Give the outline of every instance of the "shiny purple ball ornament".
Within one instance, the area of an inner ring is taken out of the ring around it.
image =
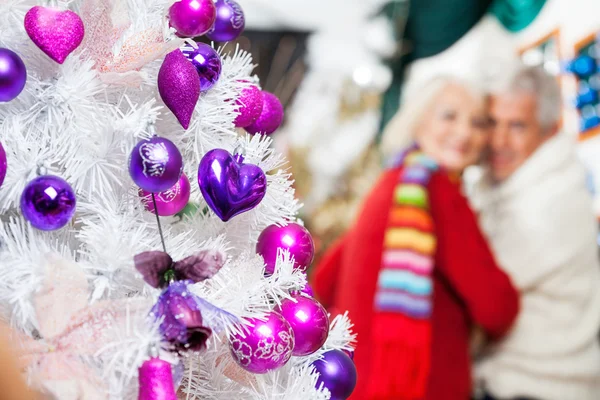
[[[277,130],[283,122],[284,112],[283,106],[275,95],[268,92],[263,92],[263,108],[259,117],[255,122],[245,128],[248,133],[253,134],[263,134],[267,135],[271,134]]]
[[[307,229],[300,225],[295,223],[290,223],[285,226],[270,225],[259,236],[256,247],[256,252],[263,257],[266,265],[265,270],[266,274],[273,274],[276,266],[278,250],[280,248],[288,250],[294,258],[294,268],[300,269],[305,271],[312,262],[314,257],[314,244],[311,236]]]
[[[332,400],[345,400],[351,395],[356,385],[357,379],[357,372],[354,363],[347,354],[340,350],[332,350],[325,353],[322,359],[316,361],[312,364],[320,375],[317,384],[317,389],[322,384],[330,391]]]
[[[7,102],[12,100],[18,96],[22,91],[25,85],[27,77],[27,71],[24,63],[17,53],[5,48],[0,48],[0,102]]]
[[[215,4],[216,8],[216,19],[213,28],[205,35],[211,40],[217,42],[227,42],[237,39],[243,31],[245,26],[245,17],[242,9],[236,1],[232,0],[217,0]]]
[[[181,0],[174,3],[169,9],[169,18],[170,26],[174,28],[179,36],[184,37],[194,37],[203,35],[211,29],[215,22],[216,16],[216,7],[212,0]]]
[[[222,221],[226,222],[235,216],[252,209],[260,203],[266,194],[267,184],[266,176],[262,169],[256,165],[243,163],[244,159],[242,155],[237,154],[233,157],[228,151],[221,149],[214,149],[205,154],[200,163],[198,173],[198,181],[201,192],[208,205]]]
[[[197,49],[188,44],[182,48],[181,51],[189,62],[194,66],[200,81],[200,91],[203,92],[207,91],[213,87],[217,82],[221,74],[222,64],[220,56],[210,45],[202,43],[197,43]]]
[[[157,193],[166,191],[177,184],[182,173],[183,163],[181,154],[173,142],[167,139],[156,136],[148,140],[142,140],[135,146],[131,153],[129,161],[129,172],[131,177],[138,187],[150,193]]]
[[[6,176],[8,166],[7,161],[7,157],[4,149],[1,142],[0,143],[0,187],[1,187],[3,183]]]
[[[248,322],[252,324],[243,335],[237,334],[230,336],[230,348],[233,358],[243,369],[256,374],[263,374],[277,369],[285,365],[291,357],[294,346],[294,333],[289,323],[278,312],[270,312],[266,321],[262,321],[258,319],[252,319]]]
[[[34,179],[27,184],[22,194],[20,201],[20,205],[22,214],[35,228],[45,231],[50,231],[60,229],[69,223],[76,211],[76,199],[75,194],[72,188],[66,181],[59,177],[51,175],[43,175]]]
[[[174,186],[163,192],[155,193],[156,207],[157,211],[156,213],[152,197],[152,193],[140,189],[139,194],[147,211],[160,216],[172,216],[182,211],[186,206],[189,200],[191,188],[189,180],[183,172],[178,181]]]
[[[294,356],[307,356],[319,350],[324,344],[327,339],[329,332],[329,318],[327,312],[319,302],[312,298],[301,294],[302,295],[296,295],[291,299],[285,299],[277,310],[291,326],[294,332],[295,342],[293,353]]]
[[[244,128],[254,123],[261,115],[263,108],[264,96],[262,91],[256,86],[252,85],[242,90],[240,97],[236,101],[236,105],[238,105],[238,115],[234,121],[234,125],[239,128]]]
[[[166,56],[160,69],[158,75],[157,83],[160,96],[164,103],[175,116],[184,129],[188,128],[198,100],[200,95],[200,82],[196,70],[188,61],[180,50],[174,50]]]

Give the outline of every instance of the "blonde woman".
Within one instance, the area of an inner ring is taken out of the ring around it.
[[[518,295],[507,276],[498,268],[465,198],[461,195],[458,178],[465,168],[479,161],[488,141],[485,96],[474,87],[454,78],[436,78],[407,98],[405,105],[386,130],[383,140],[383,150],[395,160],[368,196],[354,226],[328,253],[313,274],[314,289],[321,301],[333,311],[349,311],[359,342],[354,356],[359,378],[356,391],[351,398],[359,400],[468,400],[471,392],[469,345],[472,324],[481,325],[491,338],[499,338],[507,332],[518,312]]]

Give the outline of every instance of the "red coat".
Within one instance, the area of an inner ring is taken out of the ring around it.
[[[436,227],[437,247],[435,258],[431,345],[431,353],[426,400],[466,400],[470,397],[471,385],[469,345],[471,329],[474,324],[480,325],[491,338],[498,338],[507,332],[518,313],[518,295],[506,274],[499,269],[478,226],[475,216],[457,186],[441,171],[432,176],[429,185],[430,211]],[[383,249],[383,241],[394,189],[398,182],[400,168],[385,172],[366,200],[354,226],[325,256],[312,275],[312,284],[317,296],[332,313],[348,310],[358,337],[358,343],[354,358],[358,374],[358,383],[351,400],[421,400],[397,393],[409,393],[413,374],[403,363],[404,354],[396,356],[388,349],[375,349],[370,340],[374,298]],[[383,373],[392,374],[397,394],[374,394]],[[378,365],[378,374],[370,373],[373,365]]]

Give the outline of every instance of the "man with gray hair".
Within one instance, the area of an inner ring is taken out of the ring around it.
[[[600,400],[600,347],[598,341],[600,326],[600,266],[597,249],[597,224],[591,197],[587,191],[584,167],[578,162],[575,150],[575,138],[559,132],[562,101],[557,81],[542,69],[518,66],[492,95],[490,101],[491,136],[488,171],[476,186],[472,196],[473,204],[479,211],[481,224],[500,265],[509,275],[521,294],[521,312],[513,329],[504,340],[489,347],[475,365],[476,380],[486,399],[577,400]]]

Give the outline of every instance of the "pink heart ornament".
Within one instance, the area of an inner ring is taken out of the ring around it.
[[[83,21],[76,13],[69,10],[61,11],[51,8],[39,6],[34,6],[27,12],[24,22],[25,30],[33,42],[46,54],[57,63],[62,64],[65,60],[81,43],[84,37],[85,31]]]

